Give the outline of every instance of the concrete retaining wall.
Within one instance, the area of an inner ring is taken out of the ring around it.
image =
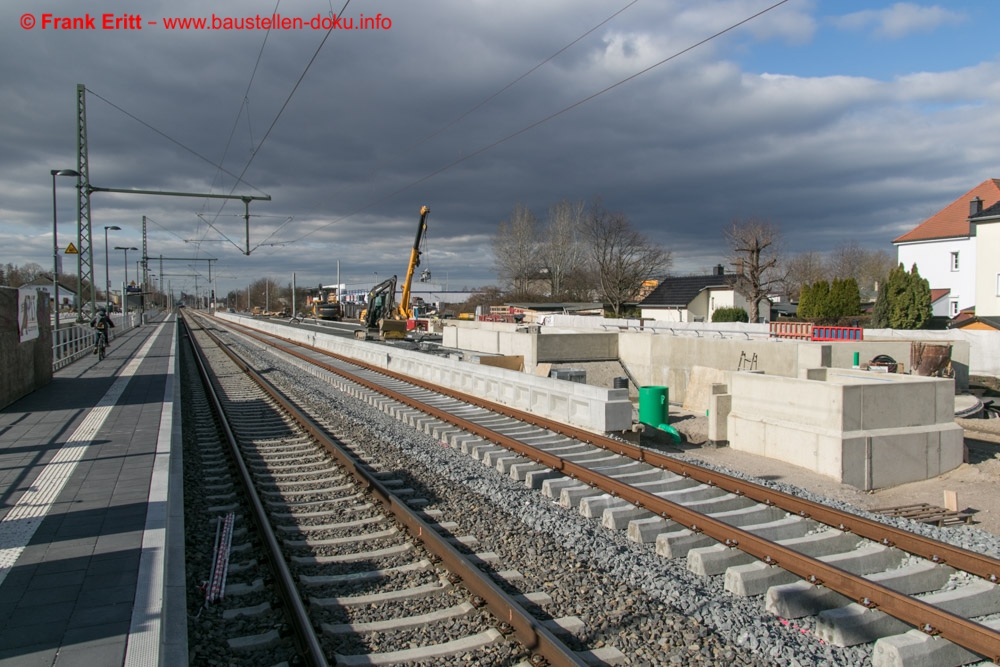
[[[313,346],[347,357],[506,405],[596,432],[623,431],[632,426],[632,408],[626,389],[610,389],[540,377],[516,371],[453,360],[380,344],[362,341],[231,314],[217,313],[217,317]],[[538,336],[519,334],[528,339]]]
[[[957,344],[953,350],[953,357],[961,363],[967,364],[969,373],[1000,377],[1000,332],[990,331],[948,330],[916,330],[864,329],[865,343],[877,341],[892,341],[904,343],[910,341],[967,343],[968,347],[967,357],[963,357],[962,346]],[[613,328],[635,328],[644,323],[638,319],[614,319],[594,317],[562,315],[546,315],[543,320],[546,325],[561,328],[568,328],[609,330]],[[671,327],[678,331],[698,330],[729,330],[749,333],[755,336],[765,336],[768,332],[768,325],[743,323],[670,323]],[[846,352],[848,343],[837,343],[835,347]],[[664,326],[664,323],[656,323],[646,320],[645,326]],[[834,366],[850,368],[851,364],[836,362]],[[905,363],[909,355],[900,358],[885,352]]]
[[[52,381],[52,331],[49,302],[46,292],[39,291],[37,314],[40,332],[36,339],[20,342],[18,323],[18,290],[0,286],[0,370],[0,409]]]
[[[732,448],[792,463],[867,491],[933,477],[961,465],[963,458],[963,429],[954,422],[954,380],[890,374],[876,375],[867,372],[838,369],[813,369],[808,372],[809,379],[742,373],[732,374],[730,387],[731,407],[727,423],[728,439]]]

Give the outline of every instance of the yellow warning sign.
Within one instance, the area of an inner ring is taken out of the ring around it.
[[[65,254],[79,254],[78,251],[71,241],[65,251]]]

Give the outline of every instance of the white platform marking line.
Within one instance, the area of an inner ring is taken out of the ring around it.
[[[137,667],[141,665],[158,666],[161,628],[163,616],[163,591],[167,513],[167,494],[169,486],[169,473],[172,431],[175,353],[177,329],[175,324],[171,340],[163,402],[148,498],[146,523],[144,528],[136,594],[127,642],[124,667]]]
[[[41,523],[50,511],[55,501],[131,379],[148,353],[159,330],[157,330],[130,361],[106,393],[90,411],[80,425],[68,439],[0,523],[0,584],[2,584]]]

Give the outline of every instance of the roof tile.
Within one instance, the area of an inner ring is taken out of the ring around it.
[[[957,237],[966,237],[970,235],[969,216],[969,202],[977,196],[983,200],[983,208],[989,207],[1000,201],[1000,179],[988,179],[983,182],[932,216],[910,231],[897,238],[892,242],[899,243]]]

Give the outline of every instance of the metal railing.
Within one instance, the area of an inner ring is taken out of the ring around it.
[[[76,323],[68,324],[62,324],[58,330],[53,329],[53,345],[52,368],[54,372],[92,353],[95,339],[95,329],[91,328],[88,321],[83,324]],[[140,316],[138,312],[132,311],[128,313],[115,313],[110,316],[116,327],[109,329],[109,341],[113,341],[117,336],[138,325]],[[145,310],[145,320],[147,321],[159,311],[153,310]]]

